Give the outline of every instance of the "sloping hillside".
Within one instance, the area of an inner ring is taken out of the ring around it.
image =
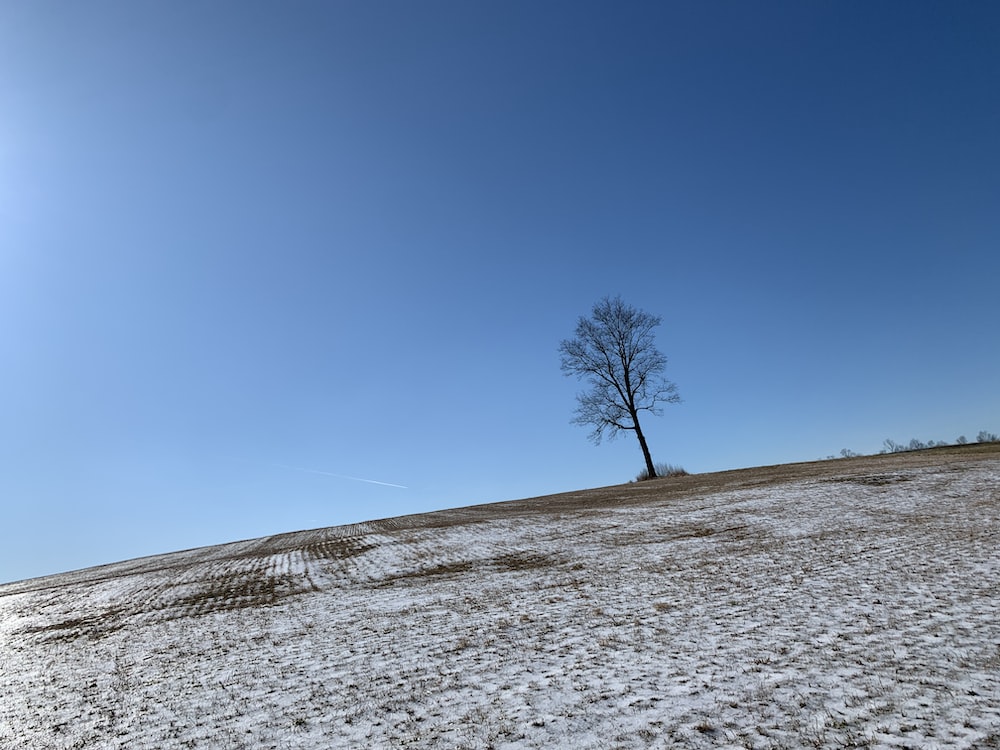
[[[636,484],[291,534],[166,555],[0,586],[0,748],[113,748],[546,747],[601,748],[1000,747],[1000,445],[752,469]]]

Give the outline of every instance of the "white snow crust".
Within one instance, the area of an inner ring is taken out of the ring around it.
[[[638,748],[1000,748],[1000,462],[993,460],[869,476],[851,475],[752,488],[606,508],[509,514],[414,527],[387,522],[322,530],[154,558],[0,588],[0,747],[5,748]]]

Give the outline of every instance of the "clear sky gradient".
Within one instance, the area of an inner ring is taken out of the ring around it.
[[[1000,428],[1000,4],[993,2],[294,2],[32,2],[0,3],[0,580],[14,580],[138,556],[288,531],[625,482],[643,467],[631,435],[595,448],[571,420],[578,383],[561,375],[557,347],[600,297],[614,295],[664,319],[656,339],[684,401],[644,424],[654,458],[696,472],[821,458],[846,449],[876,453],[885,438],[950,440]]]

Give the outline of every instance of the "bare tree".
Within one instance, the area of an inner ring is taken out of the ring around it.
[[[680,402],[676,385],[662,376],[668,359],[655,347],[652,330],[661,323],[661,319],[628,305],[617,297],[606,297],[594,305],[590,318],[579,317],[574,338],[561,341],[560,347],[562,372],[588,382],[590,390],[579,394],[574,423],[594,427],[589,437],[598,445],[606,433],[613,439],[621,431],[633,431],[639,441],[650,479],[657,476],[639,420],[640,411],[659,416],[662,412],[662,404]]]

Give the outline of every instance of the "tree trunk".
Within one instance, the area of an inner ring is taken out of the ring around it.
[[[645,438],[641,430],[637,416],[638,415],[632,414],[635,427],[635,432],[643,453],[649,480],[657,476],[651,457]]]

